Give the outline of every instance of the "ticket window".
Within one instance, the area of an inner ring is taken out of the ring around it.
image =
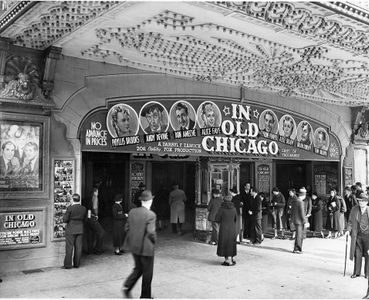
[[[225,196],[232,187],[236,186],[239,191],[239,181],[240,171],[239,164],[219,164],[211,163],[210,166],[210,190],[216,189],[220,190],[222,195]]]

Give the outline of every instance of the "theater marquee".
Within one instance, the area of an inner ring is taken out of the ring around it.
[[[273,157],[281,159],[301,159],[338,161],[340,157],[340,145],[337,139],[330,131],[328,127],[309,118],[281,110],[252,103],[234,103],[225,101],[193,100],[158,100],[154,101],[126,101],[110,103],[109,108],[92,113],[84,121],[79,132],[83,150],[100,151],[111,151],[135,153],[148,153],[162,155],[221,156],[250,157]]]

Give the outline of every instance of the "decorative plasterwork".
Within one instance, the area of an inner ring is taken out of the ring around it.
[[[14,36],[13,39],[15,44],[26,47],[43,50],[54,43],[61,38],[82,26],[89,21],[93,20],[119,3],[119,1],[61,1],[59,2],[55,1],[53,5],[44,13],[39,16],[36,21],[31,22],[27,28]]]
[[[245,86],[250,88],[274,90],[285,96],[297,95],[314,100],[320,99],[326,102],[352,105],[365,102],[369,94],[369,72],[367,60],[344,60],[332,59],[327,56],[328,48],[321,46],[294,48],[214,23],[197,24],[194,18],[177,12],[165,11],[133,27],[96,28],[96,36],[101,42],[81,52],[83,56],[90,58],[95,57],[105,59],[112,57],[121,63],[133,65],[137,67],[150,69],[178,75],[189,76],[198,80],[215,81]],[[232,39],[219,38],[219,33],[227,33],[239,37],[242,44]],[[136,62],[123,54],[132,51],[141,56],[141,60]],[[206,32],[207,40],[195,36],[197,31]],[[163,29],[177,30],[177,34],[163,34]]]
[[[51,45],[65,46],[69,55],[170,74],[189,77],[196,80],[225,83],[255,89],[274,91],[284,96],[297,96],[316,101],[355,106],[367,103],[369,92],[369,33],[367,29],[369,22],[369,12],[347,3],[339,2],[209,2],[204,1],[168,3],[168,10],[161,1],[153,5],[141,2],[100,1],[40,1],[16,22],[4,30],[0,25],[0,33],[18,45],[38,49],[44,49]]]

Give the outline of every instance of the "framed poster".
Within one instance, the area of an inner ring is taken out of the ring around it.
[[[25,196],[40,194],[47,196],[47,185],[45,179],[49,177],[44,173],[48,168],[48,145],[49,123],[48,118],[39,116],[12,114],[3,113],[0,122],[0,193],[6,194],[6,197],[10,198],[14,195],[15,198],[22,198]]]
[[[53,217],[53,239],[60,239],[65,237],[65,225],[66,225],[63,221],[63,216],[67,208],[72,202],[72,196],[75,190],[75,160],[70,158],[65,159],[61,159],[53,158],[53,174],[54,178],[53,183],[54,198]]]
[[[344,167],[344,187],[353,185],[353,179],[352,168],[350,167]]]
[[[33,208],[10,209],[0,212],[0,250],[27,248],[42,247],[46,245],[45,240],[45,221],[46,207],[37,208],[31,207]]]

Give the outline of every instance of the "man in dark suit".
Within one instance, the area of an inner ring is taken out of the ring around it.
[[[135,264],[135,266],[132,272],[124,283],[123,292],[124,296],[131,299],[131,291],[138,279],[142,276],[141,298],[151,298],[151,283],[153,275],[154,253],[154,248],[156,241],[156,215],[150,208],[153,200],[153,196],[150,190],[146,190],[142,192],[141,197],[142,206],[131,210],[128,215],[128,219],[126,225],[126,238],[124,244],[124,250],[132,252]]]
[[[242,223],[242,209],[243,205],[241,197],[236,186],[235,186],[230,189],[230,194],[233,196],[232,201],[236,209],[237,214],[236,225],[236,233],[239,239],[238,244],[242,243],[243,238]]]
[[[362,265],[362,258],[368,256],[369,244],[369,207],[367,206],[368,200],[367,196],[362,192],[357,199],[358,205],[353,207],[350,213],[347,228],[346,235],[351,234],[350,256],[350,260],[354,260],[354,270],[351,278],[361,277],[360,276]],[[366,263],[365,274],[366,276],[368,272]]]
[[[178,126],[179,127],[175,129],[186,130],[193,129],[195,126],[195,121],[191,119],[189,115],[188,108],[185,104],[181,103],[178,103],[175,107],[175,112],[177,120]]]
[[[64,269],[72,269],[72,260],[73,248],[74,250],[73,263],[73,267],[77,268],[79,267],[82,251],[83,238],[82,240],[83,232],[83,223],[86,217],[86,208],[80,204],[80,198],[79,194],[72,194],[73,203],[67,209],[63,217],[63,222],[67,223],[65,232],[66,242],[66,250],[64,262]]]
[[[14,143],[10,141],[6,141],[8,142],[3,143],[1,148],[2,150],[2,155],[0,158],[0,175],[6,176],[9,175],[14,175],[18,173],[20,169],[20,164],[19,160],[16,156],[15,158],[15,153],[16,147]]]
[[[304,207],[304,202],[303,202],[306,197],[307,192],[305,188],[303,187],[299,189],[299,191],[298,196],[294,202],[293,200],[291,211],[291,221],[294,223],[296,232],[294,248],[293,253],[302,254],[303,232],[304,228],[307,223],[307,220]]]
[[[250,206],[248,213],[251,217],[251,226],[250,239],[253,245],[260,245],[262,241],[262,229],[261,225],[262,215],[262,200],[258,193],[257,189],[253,187],[250,188],[250,193],[252,197],[252,199],[249,208]]]
[[[250,210],[251,200],[252,202],[252,197],[250,193],[251,184],[249,183],[245,183],[244,187],[245,188],[241,190],[240,196],[241,194],[241,200],[243,204],[243,208],[242,215],[244,219],[243,230],[243,238],[248,238],[250,237],[251,227],[251,217],[248,212]]]
[[[24,147],[24,158],[22,164],[22,170],[23,174],[30,175],[38,175],[39,173],[39,160],[38,156],[39,152],[39,148],[37,144],[34,142],[28,142]]]

